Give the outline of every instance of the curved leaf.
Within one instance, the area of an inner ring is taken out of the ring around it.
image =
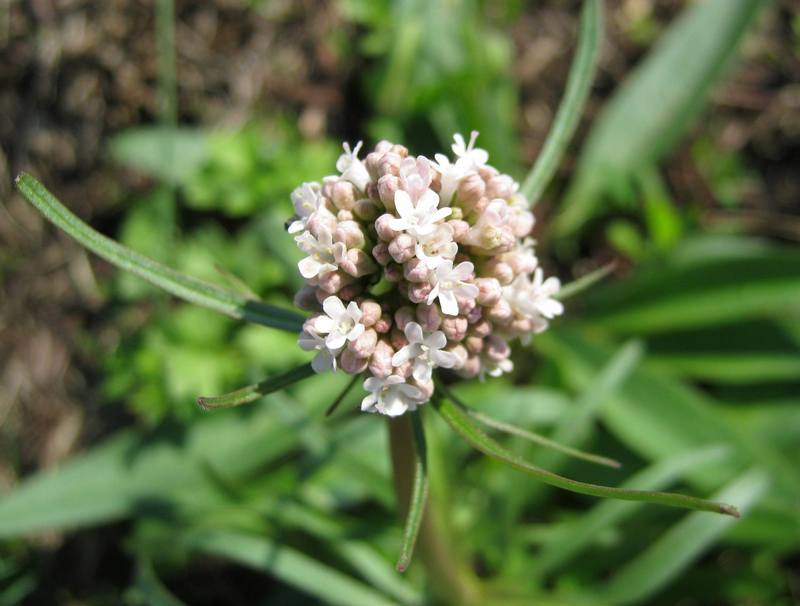
[[[232,317],[292,332],[298,332],[302,329],[303,316],[241,295],[178,272],[126,247],[94,230],[65,207],[37,179],[23,172],[16,178],[16,185],[25,198],[43,214],[47,219],[94,253],[120,268],[135,274],[179,298]]]
[[[270,378],[256,384],[250,385],[220,396],[202,396],[197,398],[198,405],[205,410],[234,407],[249,403],[260,398],[313,375],[314,372],[310,364],[304,364],[275,377]]]
[[[403,535],[403,542],[400,556],[395,568],[400,572],[404,572],[410,564],[419,531],[426,507],[428,491],[427,468],[427,457],[424,430],[419,412],[415,411],[412,415],[412,424],[414,437],[415,455],[415,466],[412,490]]]

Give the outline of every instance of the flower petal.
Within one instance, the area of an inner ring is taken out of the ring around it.
[[[338,319],[345,314],[345,307],[342,301],[336,296],[328,296],[323,302],[323,309],[328,316],[334,319]]]
[[[421,325],[415,322],[407,322],[404,332],[406,337],[410,343],[423,343],[423,331]]]

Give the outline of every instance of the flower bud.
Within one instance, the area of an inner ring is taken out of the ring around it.
[[[394,371],[391,360],[395,352],[391,345],[383,338],[377,341],[375,348],[368,365],[369,370],[371,374],[379,378],[386,378]]]
[[[425,301],[433,288],[430,283],[409,283],[407,296],[413,303],[421,303]]]
[[[351,220],[345,220],[338,223],[333,234],[334,242],[343,242],[349,250],[353,248],[359,249],[363,247],[365,242],[365,237],[360,224]]]
[[[453,232],[452,239],[459,243],[468,232],[470,227],[466,221],[460,220],[451,220],[446,223],[452,228]]]
[[[469,324],[473,324],[481,320],[483,313],[483,307],[475,304],[475,307],[465,315]]]
[[[403,278],[402,266],[394,263],[390,263],[384,267],[384,276],[387,281],[394,283],[400,282]]]
[[[372,250],[372,254],[375,259],[380,265],[384,266],[392,261],[391,255],[390,255],[388,250],[388,246],[386,242],[380,242],[374,246]]]
[[[421,303],[416,306],[415,313],[417,321],[425,331],[432,332],[438,330],[442,322],[442,315],[437,305],[429,305],[425,303]]]
[[[427,282],[429,279],[430,271],[426,264],[419,259],[414,257],[404,264],[404,277],[411,282]]]
[[[471,325],[470,330],[470,334],[475,336],[484,337],[488,336],[492,332],[492,328],[491,323],[486,320],[481,320]]]
[[[352,375],[358,374],[366,370],[370,360],[369,357],[360,357],[357,353],[347,348],[339,354],[339,364],[343,371]]]
[[[356,200],[353,211],[355,216],[364,221],[370,221],[377,217],[379,212],[379,208],[372,200],[363,198]]]
[[[339,209],[344,210],[350,210],[353,208],[355,200],[355,189],[352,183],[343,179],[339,179],[332,187],[332,194],[330,198],[335,206]]]
[[[305,284],[295,295],[293,301],[294,305],[301,309],[312,311],[319,310],[319,305],[316,296],[316,288]]]
[[[368,328],[373,326],[381,318],[382,311],[380,304],[373,300],[367,300],[360,302],[360,308],[362,312],[361,323]]]
[[[359,278],[377,271],[377,266],[369,255],[361,249],[351,249],[347,251],[345,259],[342,260],[340,264],[341,269],[352,276]]]
[[[377,185],[377,191],[381,201],[390,212],[395,212],[394,196],[396,192],[400,187],[400,182],[398,177],[392,174],[387,174],[379,178]]]
[[[445,316],[442,321],[442,329],[445,335],[450,341],[459,342],[463,340],[466,335],[468,327],[468,323],[466,318],[459,316]]]
[[[499,174],[499,171],[495,168],[491,166],[487,165],[483,165],[477,168],[478,173],[483,180],[488,183],[491,179]]]
[[[480,337],[472,335],[468,335],[464,340],[464,344],[468,351],[472,354],[479,354],[482,350],[484,346],[484,339]]]
[[[492,177],[486,184],[486,196],[490,198],[500,198],[505,199],[509,198],[514,194],[518,187],[518,184],[508,175],[502,174]]]
[[[335,216],[327,210],[319,209],[312,213],[309,217],[306,224],[306,228],[315,238],[319,238],[320,234],[323,230],[326,230],[332,234],[335,231],[337,222]]]
[[[507,263],[515,275],[532,273],[536,269],[538,262],[535,256],[529,251],[522,249],[518,249],[505,254],[503,257],[504,262]]]
[[[375,222],[375,228],[379,238],[387,243],[395,239],[399,233],[391,228],[389,225],[394,218],[391,214],[385,213],[378,217]]]
[[[501,361],[509,357],[511,350],[506,340],[499,336],[495,335],[490,335],[485,339],[484,354],[492,361],[496,363]]]
[[[392,326],[392,321],[391,316],[387,313],[383,313],[380,318],[376,322],[374,326],[377,333],[382,334],[386,334],[391,330]]]
[[[403,331],[399,329],[396,325],[390,333],[390,342],[395,351],[398,351],[408,344],[408,341]]]
[[[502,290],[499,281],[495,278],[476,278],[475,283],[479,290],[477,297],[478,304],[485,306],[490,306],[497,302],[502,294]]]
[[[466,298],[459,296],[456,298],[458,304],[459,314],[466,316],[470,314],[476,307],[477,303],[475,299]]]
[[[409,382],[415,386],[421,391],[420,402],[426,402],[432,397],[434,390],[434,384],[432,380],[424,382],[420,382],[414,379]]]
[[[509,324],[513,316],[513,311],[508,302],[501,298],[496,304],[485,309],[485,316],[490,320],[496,323],[503,325]]]
[[[515,275],[510,265],[502,261],[497,257],[496,257],[489,260],[484,266],[485,273],[497,279],[501,285],[508,285],[514,280]]]
[[[325,292],[329,294],[335,294],[344,286],[352,282],[353,278],[339,271],[332,271],[325,274],[319,278],[319,287]]]
[[[364,331],[357,339],[348,342],[347,347],[350,350],[359,357],[364,358],[369,358],[374,351],[378,340],[377,332],[373,329],[369,328]]]
[[[338,291],[337,295],[345,302],[353,300],[357,297],[362,294],[364,287],[362,283],[356,282],[344,286]]]
[[[406,325],[415,320],[415,316],[414,309],[409,306],[402,306],[394,314],[395,325],[400,332],[405,331]]]
[[[466,359],[464,363],[458,371],[457,374],[465,378],[471,378],[477,376],[480,371],[481,365],[479,356],[475,355],[471,355]]]
[[[389,152],[399,155],[398,156],[402,159],[408,156],[409,154],[408,148],[400,144],[393,144]]]
[[[485,196],[485,182],[477,173],[473,173],[462,178],[458,186],[457,193],[457,198],[461,206],[467,214],[471,212],[480,199]]]
[[[390,151],[383,155],[378,165],[379,182],[381,177],[388,175],[398,176],[400,165],[403,159],[401,156]]]
[[[457,361],[453,368],[456,370],[462,368],[466,362],[468,358],[468,352],[466,348],[461,344],[456,344],[446,348],[446,350],[455,355],[457,359]]]
[[[397,263],[404,263],[415,256],[415,247],[416,241],[412,236],[406,233],[401,233],[391,241],[388,247],[389,253]]]
[[[513,211],[513,219],[510,224],[512,228],[514,236],[517,238],[523,238],[529,235],[533,228],[535,221],[534,215],[530,212],[526,210],[522,210],[518,211]]]

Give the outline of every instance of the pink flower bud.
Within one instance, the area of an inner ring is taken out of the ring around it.
[[[426,303],[422,303],[416,306],[415,314],[417,321],[425,331],[432,332],[438,330],[442,322],[442,315],[437,305],[427,305]]]
[[[504,325],[509,324],[513,316],[513,311],[508,302],[501,298],[496,304],[485,309],[485,316],[492,321],[499,324]]]
[[[506,199],[511,197],[515,192],[518,186],[510,176],[505,174],[501,174],[490,178],[486,184],[486,196],[490,198],[499,198]]]
[[[386,242],[380,242],[372,248],[372,254],[376,261],[381,265],[385,266],[392,261],[391,255],[390,255],[388,250],[388,246]]]
[[[379,238],[387,243],[395,239],[399,232],[392,229],[389,224],[394,218],[391,214],[385,213],[378,217],[375,222],[375,228]]]
[[[372,221],[378,216],[379,210],[378,206],[370,199],[360,199],[355,202],[353,210],[354,215],[363,221]]]
[[[468,327],[468,323],[466,318],[459,316],[447,316],[443,318],[442,325],[442,329],[445,335],[450,341],[459,342],[463,340],[466,335]]]
[[[381,154],[381,155],[391,151],[394,146],[394,144],[387,140],[383,139],[378,142],[375,147],[375,151]]]
[[[363,284],[356,282],[344,286],[338,291],[337,295],[344,301],[349,301],[353,300],[360,295],[363,291]]]
[[[386,334],[391,330],[392,326],[392,321],[391,316],[387,313],[383,313],[379,319],[375,324],[374,327],[377,333],[382,334]]]
[[[404,264],[404,276],[408,281],[415,282],[427,282],[429,279],[430,271],[426,264],[419,259],[414,257]]]
[[[388,250],[393,259],[398,263],[404,263],[415,256],[415,247],[416,241],[412,236],[406,233],[401,233],[389,243]]]
[[[492,328],[491,323],[486,320],[481,320],[471,325],[470,330],[470,334],[475,336],[484,337],[488,336],[492,332]]]
[[[321,194],[325,199],[331,200],[333,196],[333,191],[335,184],[341,179],[337,176],[328,176],[323,178],[323,183],[321,189]]]
[[[402,159],[408,156],[409,154],[408,148],[400,144],[393,144],[390,152],[398,155]]]
[[[383,155],[378,165],[378,173],[379,177],[390,175],[399,176],[399,168],[403,159],[400,155],[390,151]]]
[[[334,215],[328,211],[323,209],[318,209],[308,217],[306,227],[314,237],[319,238],[321,231],[326,230],[332,234],[336,228],[336,219]]]
[[[492,166],[486,165],[478,167],[478,173],[484,181],[488,182],[494,177],[500,174],[498,170]]]
[[[446,222],[453,230],[453,241],[460,242],[462,238],[466,235],[469,230],[469,225],[466,221],[460,220],[451,220]]]
[[[531,273],[535,270],[538,264],[536,257],[528,251],[518,249],[503,255],[504,262],[506,262],[513,271],[515,275]]]
[[[485,196],[485,182],[478,174],[473,173],[464,177],[460,182],[457,191],[457,200],[466,213],[471,212],[480,199]]]
[[[330,198],[335,206],[339,209],[344,210],[350,210],[353,208],[355,200],[355,189],[352,183],[344,179],[340,179],[332,186],[332,194]]]
[[[355,248],[359,249],[363,247],[365,242],[365,237],[360,224],[354,221],[351,220],[347,221],[342,221],[338,223],[333,234],[334,242],[343,242],[348,249]]]
[[[421,303],[426,300],[433,288],[430,283],[409,283],[407,296],[413,303]]]
[[[514,212],[514,218],[511,224],[515,238],[523,238],[529,235],[533,228],[535,221],[534,215],[530,212],[526,210],[518,212]]]
[[[295,295],[293,301],[295,306],[301,309],[311,311],[320,309],[316,296],[316,288],[305,284]]]
[[[394,374],[401,376],[406,379],[410,379],[412,374],[413,368],[413,364],[411,361],[407,361],[399,366],[394,368]]]
[[[492,361],[496,363],[501,361],[510,356],[511,351],[509,346],[505,339],[496,335],[490,335],[485,340],[484,354]]]
[[[468,358],[468,352],[466,348],[461,344],[456,344],[446,348],[446,350],[453,354],[457,357],[457,361],[453,368],[457,370],[461,368],[466,362]]]
[[[476,305],[473,309],[466,314],[466,317],[469,324],[473,324],[481,320],[483,313],[483,306]]]
[[[394,283],[400,282],[403,278],[402,266],[394,263],[390,263],[384,267],[384,276],[387,281]]]
[[[370,372],[375,376],[379,378],[385,378],[392,374],[394,369],[391,362],[391,359],[395,352],[391,345],[383,338],[377,341],[375,349],[370,359],[368,367]]]
[[[473,354],[479,354],[483,350],[484,344],[484,339],[478,336],[470,335],[465,338],[464,344],[469,352]]]
[[[485,273],[497,279],[501,285],[508,285],[513,281],[515,274],[512,269],[511,266],[496,257],[489,260],[484,266]]]
[[[325,274],[319,278],[319,288],[330,294],[335,294],[343,287],[353,281],[352,277],[339,271],[333,271]]]
[[[338,222],[348,221],[352,221],[354,218],[353,213],[349,210],[339,210],[336,214],[336,218]]]
[[[352,375],[358,374],[365,371],[370,361],[368,357],[362,357],[353,351],[346,348],[339,354],[339,364],[343,371]]]
[[[340,266],[342,270],[355,277],[362,277],[376,271],[377,267],[369,255],[361,249],[351,249],[347,251],[345,259],[341,261]]]
[[[377,332],[374,329],[370,328],[364,331],[357,339],[348,342],[347,348],[361,358],[369,358],[374,351],[378,340]]]
[[[466,316],[470,314],[476,307],[477,303],[475,299],[466,298],[458,296],[457,299],[459,314]]]
[[[490,306],[498,301],[502,293],[501,285],[496,278],[476,278],[475,283],[479,290],[477,297],[478,304],[486,306]]]
[[[360,307],[362,314],[361,323],[368,328],[373,326],[380,319],[382,312],[382,308],[376,301],[367,299],[361,302]]]
[[[380,176],[379,169],[380,162],[386,150],[378,150],[377,145],[375,151],[371,152],[365,157],[364,164],[372,180],[375,180]]]
[[[384,174],[377,182],[377,191],[381,201],[390,212],[395,212],[394,196],[400,185],[399,178],[393,174]]]
[[[481,365],[479,356],[475,355],[470,355],[462,366],[457,372],[457,374],[465,378],[471,378],[477,376],[480,371]]]
[[[394,316],[395,325],[400,332],[405,331],[406,325],[415,320],[415,316],[414,309],[409,306],[400,307],[395,313]]]

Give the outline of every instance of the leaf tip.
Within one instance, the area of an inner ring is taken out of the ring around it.
[[[718,509],[720,513],[739,519],[741,516],[739,511],[734,505],[724,504],[720,504]]]
[[[403,573],[407,570],[411,560],[407,557],[401,557],[396,564],[395,568],[398,573]]]

